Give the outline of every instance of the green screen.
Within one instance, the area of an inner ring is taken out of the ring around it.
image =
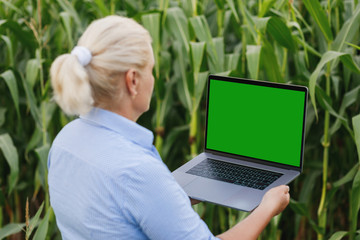
[[[211,79],[209,83],[209,94],[207,129],[206,148],[212,150],[235,154],[263,160],[300,167],[302,138],[304,111],[305,92],[293,90],[277,88]]]

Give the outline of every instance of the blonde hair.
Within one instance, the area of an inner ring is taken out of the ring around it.
[[[120,77],[131,68],[138,70],[142,70],[148,63],[151,55],[151,38],[147,30],[133,20],[128,18],[117,16],[108,16],[91,23],[78,41],[78,46],[86,47],[91,53],[92,57],[90,62],[87,66],[82,66],[76,56],[71,54],[64,54],[56,58],[52,65],[50,70],[52,86],[54,90],[54,99],[66,114],[73,115],[85,114],[94,106],[104,106],[112,101],[121,98],[122,92]]]

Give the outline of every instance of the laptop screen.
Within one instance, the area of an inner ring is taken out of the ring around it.
[[[208,84],[208,106],[206,134],[206,149],[220,152],[233,154],[276,163],[284,164],[296,167],[301,167],[302,150],[306,103],[307,95],[307,88],[298,86],[272,83],[259,81],[240,79],[226,78],[215,76],[210,76]]]

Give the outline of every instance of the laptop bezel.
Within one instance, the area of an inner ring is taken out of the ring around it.
[[[209,75],[207,82],[206,108],[205,127],[205,137],[204,152],[231,158],[236,159],[243,160],[251,162],[280,168],[293,170],[297,171],[302,172],[303,168],[303,163],[305,140],[305,135],[306,111],[308,99],[308,88],[305,86],[293,85],[281,83],[277,83],[243,78],[239,78],[223,76],[215,75]],[[242,83],[275,88],[286,89],[290,90],[301,91],[305,93],[304,106],[302,137],[300,159],[300,167],[279,163],[273,162],[269,160],[265,160],[234,154],[228,153],[207,148],[208,115],[209,107],[209,97],[210,83],[211,79],[216,80],[231,82]]]

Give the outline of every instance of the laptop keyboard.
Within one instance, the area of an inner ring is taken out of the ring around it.
[[[284,174],[253,168],[220,161],[212,159],[206,159],[201,162],[186,172],[190,174],[217,180],[231,183],[252,188],[262,190],[264,189]]]

